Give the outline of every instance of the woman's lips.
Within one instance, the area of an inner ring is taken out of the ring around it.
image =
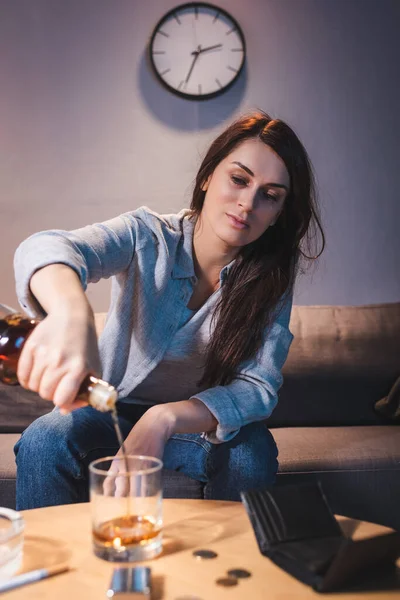
[[[247,224],[242,223],[234,218],[234,217],[228,214],[227,215],[229,220],[232,226],[238,229],[244,229],[249,227],[249,225]]]

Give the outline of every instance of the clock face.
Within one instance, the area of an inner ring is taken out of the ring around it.
[[[150,59],[157,75],[163,84],[175,93],[189,99],[206,99],[220,94],[233,84],[243,68],[245,57],[245,40],[239,25],[227,12],[212,5],[204,3],[191,3],[179,6],[167,13],[156,26],[149,45]]]

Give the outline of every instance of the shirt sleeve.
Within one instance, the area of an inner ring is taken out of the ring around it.
[[[292,296],[280,301],[276,312],[277,316],[273,322],[256,357],[242,363],[239,373],[231,383],[225,386],[217,386],[203,391],[192,396],[203,402],[218,421],[217,430],[201,434],[209,441],[213,443],[220,443],[228,441],[235,437],[241,427],[256,421],[264,420],[270,416],[278,401],[278,392],[283,382],[281,370],[286,360],[291,343],[294,337],[289,329],[289,323],[292,305]]]
[[[30,280],[35,271],[50,264],[62,263],[68,266],[76,272],[80,279],[83,289],[86,290],[87,284],[96,282],[103,278],[107,278],[126,269],[129,265],[134,254],[137,242],[139,224],[133,211],[104,222],[86,226],[72,231],[58,230],[45,231],[34,234],[25,240],[18,246],[14,258],[14,268],[16,284],[16,290],[19,302],[28,315],[34,317],[46,315],[43,309],[30,291]]]

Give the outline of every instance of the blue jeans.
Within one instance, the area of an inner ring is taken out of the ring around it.
[[[33,422],[23,433],[14,448],[17,466],[17,510],[88,501],[88,464],[95,459],[116,454],[118,446],[114,428],[109,413],[101,413],[88,406],[64,416],[56,409]],[[277,469],[277,447],[271,434],[264,423],[259,422],[245,426],[231,441],[220,444],[212,444],[197,434],[176,434],[167,441],[163,458],[164,468],[181,472],[194,479],[204,483],[204,498],[240,501],[240,491],[264,487],[274,483]],[[119,406],[119,416],[122,433],[125,438],[147,408],[121,402]]]

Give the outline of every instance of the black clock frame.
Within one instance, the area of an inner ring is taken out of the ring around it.
[[[230,89],[240,76],[243,70],[246,58],[246,44],[244,35],[240,26],[234,17],[225,10],[209,3],[203,2],[190,2],[177,6],[169,11],[159,20],[155,26],[148,45],[148,53],[153,70],[159,82],[167,89],[178,96],[189,100],[200,101],[206,100],[217,97]],[[189,94],[182,92],[171,86],[162,78],[158,72],[153,58],[152,49],[154,40],[158,30],[165,21],[166,21],[178,11],[189,8],[193,8],[202,7],[209,8],[225,16],[232,22],[240,37],[243,47],[243,52],[242,61],[236,75],[227,85],[220,89],[208,94],[197,95]]]

